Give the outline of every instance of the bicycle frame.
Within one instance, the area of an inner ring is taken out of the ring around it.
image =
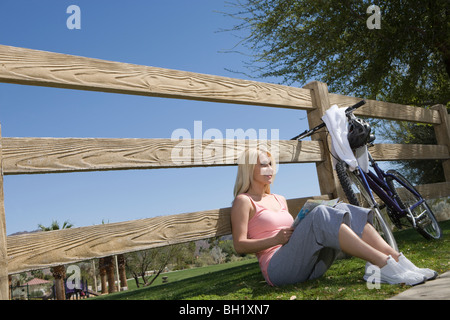
[[[425,201],[417,191],[404,184],[404,183],[395,176],[385,172],[382,170],[369,154],[369,158],[371,165],[374,169],[375,173],[369,169],[366,174],[358,165],[358,168],[364,188],[367,190],[374,204],[376,203],[373,193],[374,192],[386,205],[394,210],[402,217],[409,215],[413,217],[410,212]],[[401,208],[389,186],[386,181],[386,177],[391,177],[404,187],[415,195],[420,200],[406,209]]]
[[[365,173],[358,165],[356,174],[349,175],[348,168],[345,168],[344,162],[337,162],[336,167],[337,175],[346,195],[353,204],[360,205],[360,199],[355,198],[355,191],[351,189],[353,184],[357,185],[362,197],[371,202],[371,206],[375,213],[378,220],[378,232],[384,235],[386,241],[397,250],[396,242],[391,229],[380,211],[381,207],[375,199],[374,194],[377,195],[388,209],[388,215],[391,220],[397,227],[401,228],[403,224],[399,219],[406,217],[415,229],[427,239],[438,239],[442,236],[442,232],[434,215],[424,199],[410,183],[394,170],[383,171],[368,153],[370,165],[374,170],[369,170]],[[403,203],[403,195],[392,188],[396,188],[392,181],[395,181],[418,200],[414,203]],[[312,129],[307,130],[290,139],[299,141],[315,133],[327,125],[323,122]],[[366,103],[363,99],[354,105],[345,109],[345,114],[348,120],[357,119],[352,112]],[[368,136],[366,140],[366,145],[370,146],[376,138],[368,132]],[[349,181],[349,179],[353,179],[359,173],[358,181]],[[414,210],[421,205],[420,211]],[[425,223],[419,222],[425,218]],[[336,156],[332,154],[339,161],[340,161]],[[407,208],[401,208],[407,205]]]

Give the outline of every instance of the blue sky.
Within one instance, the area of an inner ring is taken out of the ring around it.
[[[42,0],[38,1],[2,0],[0,4],[0,44],[130,63],[245,79],[244,75],[232,73],[226,69],[245,71],[245,55],[225,52],[237,44],[242,34],[218,31],[230,28],[239,22],[219,12],[234,12],[223,0],[146,0],[120,1]],[[213,128],[225,133],[225,129],[278,129],[280,139],[288,139],[307,128],[306,112],[296,110],[179,100],[6,84],[0,84],[0,120],[3,137],[73,137],[106,138],[170,138],[175,129],[183,128],[193,133],[195,121],[202,121],[203,130]],[[4,177],[7,234],[38,229],[37,224],[50,225],[53,219],[61,222],[68,220],[77,227],[188,212],[226,207],[231,205],[236,166],[201,168],[138,170],[9,176]],[[314,164],[288,164],[280,166],[272,191],[291,198],[320,194]],[[81,8],[81,30],[69,30],[65,24],[70,15],[66,12],[67,7],[74,4]],[[276,83],[278,79],[257,79]]]

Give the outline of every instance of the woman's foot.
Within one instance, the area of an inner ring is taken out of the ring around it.
[[[411,271],[424,275],[426,278],[426,280],[432,280],[436,278],[438,274],[437,272],[428,268],[420,268],[416,267],[409,259],[407,259],[401,252],[398,259],[398,263],[404,268]]]
[[[364,276],[364,280],[375,280],[376,283],[400,284],[404,283],[404,284],[413,286],[422,283],[426,281],[426,277],[424,275],[408,270],[403,267],[390,256],[389,255],[386,265],[381,268],[378,267],[369,263],[366,264],[366,271]],[[379,277],[373,275],[375,274],[369,272],[369,269],[375,270],[371,268],[379,268]]]

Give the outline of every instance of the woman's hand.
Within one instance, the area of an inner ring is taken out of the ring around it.
[[[289,240],[294,230],[294,228],[284,228],[279,231],[275,237],[277,243],[282,245],[286,244]]]

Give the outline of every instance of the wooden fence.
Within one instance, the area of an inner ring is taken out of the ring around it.
[[[3,175],[30,174],[108,170],[165,168],[195,166],[175,163],[171,160],[171,153],[176,143],[170,139],[141,139],[1,138],[0,161],[0,299],[8,299],[8,275],[20,272],[172,244],[230,234],[230,208],[226,208],[93,226],[6,237],[3,184]],[[306,110],[310,127],[317,125],[326,109],[332,105],[347,106],[361,99],[329,93],[325,83],[312,82],[300,88],[129,64],[34,50],[0,45],[0,82],[9,83],[171,98],[196,100]],[[355,114],[369,117],[426,123],[434,126],[438,145],[414,145],[378,144],[370,150],[376,160],[431,159],[442,160],[446,182],[419,187],[426,197],[441,197],[450,195],[450,138],[449,121],[446,108],[440,105],[427,109],[371,100]],[[278,141],[280,163],[316,163],[321,194],[315,197],[327,199],[341,194],[326,144],[330,143],[325,134],[316,134],[311,141]],[[238,155],[239,141],[226,141],[223,154]],[[307,198],[288,199],[291,212],[296,214]],[[236,156],[232,156],[224,162],[232,165],[237,163]],[[209,141],[202,141],[203,148]]]

